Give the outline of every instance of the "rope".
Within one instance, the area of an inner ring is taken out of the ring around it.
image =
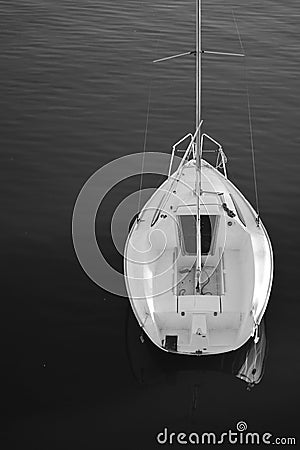
[[[256,169],[255,159],[254,142],[253,135],[252,120],[250,102],[248,75],[246,59],[245,57],[244,73],[246,88],[247,103],[248,113],[248,117],[250,136],[250,141],[252,160],[253,175],[254,185],[255,197],[257,216],[257,225],[259,225],[259,220],[260,216],[258,196],[257,180]],[[237,22],[236,18],[232,9],[232,13],[241,48],[243,53],[246,55],[242,41]]]

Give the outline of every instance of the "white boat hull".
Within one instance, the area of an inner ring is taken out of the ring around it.
[[[193,249],[193,237],[191,233],[191,218],[195,215],[197,172],[195,161],[191,160],[184,164],[181,170],[170,177],[160,186],[144,207],[131,229],[126,243],[124,263],[126,285],[131,306],[140,325],[153,343],[163,350],[188,355],[207,355],[227,352],[241,347],[250,337],[254,335],[266,309],[272,284],[273,262],[271,243],[262,222],[258,225],[254,209],[235,186],[217,170],[203,159],[201,170],[201,186],[203,190],[201,197],[201,217],[207,218],[207,241],[203,241],[201,281],[201,292],[195,290],[195,253]]]

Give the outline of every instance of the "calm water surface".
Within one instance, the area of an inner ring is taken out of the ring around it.
[[[147,150],[169,152],[173,143],[194,127],[194,57],[153,65],[153,59],[194,49],[194,1],[177,1],[35,0],[0,1],[1,180],[2,230],[1,237],[2,261],[6,271],[2,293],[2,368],[5,412],[10,421],[9,445],[13,448],[66,449],[101,449],[155,448],[155,435],[165,427],[178,432],[191,430],[222,432],[234,427],[239,420],[245,420],[252,431],[273,433],[278,436],[296,436],[296,410],[299,377],[298,336],[299,297],[297,288],[299,240],[299,109],[299,3],[295,0],[234,1],[208,0],[203,1],[203,47],[212,50],[241,52],[232,15],[233,7],[246,51],[257,167],[261,215],[272,240],[275,258],[275,278],[267,315],[268,356],[263,380],[253,391],[247,392],[243,383],[227,373],[179,369],[165,377],[154,361],[154,380],[145,387],[138,385],[131,372],[126,342],[128,301],[105,293],[84,274],[75,256],[71,236],[71,220],[74,203],[83,184],[95,170],[118,157],[142,151],[149,89],[152,84]],[[203,112],[205,131],[221,142],[229,159],[229,176],[253,203],[254,199],[244,72],[242,59],[206,56],[203,66]],[[109,240],[109,218],[114,206],[136,188],[136,180],[129,181],[113,192],[100,222],[100,236],[110,263],[121,270],[122,262]],[[195,384],[198,390],[197,409],[191,408]],[[149,185],[155,185],[155,180],[147,179]]]

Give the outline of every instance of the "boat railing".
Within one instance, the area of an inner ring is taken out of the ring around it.
[[[189,133],[175,144],[173,147],[171,159],[168,174],[168,178],[173,178],[169,187],[168,192],[165,193],[161,199],[157,208],[155,212],[151,223],[151,227],[154,226],[158,219],[160,214],[169,198],[174,188],[174,185],[179,182],[180,176],[184,164],[189,158],[192,151],[194,156],[195,141],[203,122],[202,119],[195,132],[191,137],[190,141],[186,150],[175,173],[171,175],[171,173],[175,151],[177,146],[187,138],[190,137],[190,133]]]
[[[168,178],[170,178],[172,173],[174,158],[176,152],[180,152],[184,153],[179,166],[176,172],[179,173],[179,171],[182,167],[184,163],[189,159],[192,153],[194,159],[196,158],[195,149],[195,140],[203,121],[202,120],[199,126],[194,135],[192,133],[188,133],[179,140],[173,145],[172,150],[168,173]],[[222,145],[217,141],[206,133],[202,133],[200,140],[201,155],[204,153],[217,153],[217,157],[215,165],[215,168],[222,172],[227,179],[227,172],[226,168],[227,158],[224,152]],[[205,138],[209,140],[218,147],[215,149],[204,149],[204,140]],[[177,147],[188,138],[190,139],[189,143],[186,150],[180,149]]]
[[[193,137],[192,133],[188,133],[174,144],[172,148],[172,152],[170,162],[168,174],[168,177],[170,177],[172,170],[173,163],[175,152],[186,152],[186,150],[178,149],[177,147],[188,138],[190,138],[189,146],[193,138]]]
[[[206,153],[217,153],[217,157],[216,161],[215,168],[223,172],[223,173],[226,179],[227,177],[227,172],[226,168],[227,158],[224,152],[222,145],[212,137],[205,133],[204,132],[201,136],[201,143],[200,141],[201,149],[201,154]],[[206,138],[218,147],[215,149],[204,149],[204,139]]]
[[[155,212],[151,223],[151,227],[156,223],[158,219],[160,214],[169,198],[173,189],[174,184],[178,182],[180,178],[181,172],[185,162],[189,160],[191,153],[195,159],[196,155],[196,147],[195,142],[203,122],[202,119],[194,134],[188,133],[173,145],[170,163],[168,173],[168,178],[173,178],[173,179],[167,193],[162,197],[157,208]],[[223,171],[224,176],[227,178],[226,165],[227,159],[223,150],[222,146],[215,140],[211,137],[205,133],[201,133],[200,143],[201,155],[203,151],[204,138],[208,139],[216,145],[217,145],[217,149],[212,151],[217,151],[218,153],[216,164],[216,168]],[[182,142],[190,137],[190,140],[186,150],[179,150],[185,153],[184,154],[176,171],[175,174],[172,174],[172,169],[175,152],[177,148]]]
[[[176,172],[178,174],[180,174],[180,170],[181,170],[183,166],[185,161],[189,159],[191,152],[195,157],[195,141],[198,135],[198,134],[203,122],[203,120],[202,119],[194,134],[189,133],[182,138],[173,145],[171,158],[168,173],[168,177],[171,177],[172,168],[173,164],[174,157],[177,146],[190,136],[190,141],[186,150],[180,150],[185,153],[184,154],[182,158],[178,168]]]

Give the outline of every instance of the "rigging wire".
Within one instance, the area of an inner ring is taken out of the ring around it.
[[[253,176],[254,184],[255,197],[257,216],[256,221],[258,227],[259,225],[260,214],[259,207],[257,180],[256,170],[255,157],[254,144],[253,133],[252,120],[250,102],[249,84],[248,79],[248,74],[246,58],[245,57],[244,66],[244,73],[246,88],[247,103],[248,113],[248,117],[250,136],[250,143],[252,159]],[[233,19],[234,21],[238,37],[242,52],[246,55],[241,36],[238,26],[236,18],[233,9],[232,11]]]
[[[151,79],[150,81],[148,93],[147,113],[146,118],[146,122],[144,136],[143,150],[142,163],[140,181],[139,189],[138,210],[138,215],[140,214],[141,202],[141,196],[143,180],[144,169],[145,159],[145,153],[147,141],[147,137],[149,120],[150,110],[151,96],[152,86],[153,80]],[[139,221],[139,217],[138,216],[137,221]]]
[[[147,140],[148,128],[150,112],[151,97],[153,81],[153,78],[150,79],[148,94],[147,111],[146,120],[144,137],[143,150],[142,165],[141,169],[141,173],[139,189],[138,210],[137,222],[139,222],[140,218],[139,218],[141,206],[141,198],[143,179],[144,169],[145,159],[145,155]],[[157,40],[156,47],[156,52],[157,52],[160,40],[160,36]]]

